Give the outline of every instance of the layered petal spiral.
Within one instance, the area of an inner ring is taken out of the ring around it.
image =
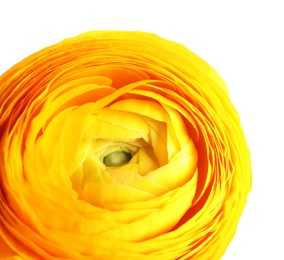
[[[179,259],[220,259],[234,235],[251,187],[250,155],[237,112],[230,101],[227,86],[213,68],[185,47],[152,34],[139,32],[93,31],[66,40],[37,52],[14,66],[0,77],[0,259],[99,259],[103,260],[130,259],[168,260]]]

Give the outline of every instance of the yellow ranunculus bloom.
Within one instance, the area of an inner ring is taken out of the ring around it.
[[[209,65],[183,46],[151,34],[138,32],[100,32],[94,31],[69,39],[35,53],[17,64],[1,76],[0,83],[0,259],[107,259],[153,260],[194,259],[220,259],[234,234],[251,188],[251,173],[249,153],[237,113],[229,100],[227,87],[220,77]]]

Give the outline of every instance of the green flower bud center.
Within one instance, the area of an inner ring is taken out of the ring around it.
[[[126,163],[130,161],[132,157],[131,153],[129,153],[122,151],[117,151],[109,154],[103,158],[103,163],[107,166],[119,166]]]

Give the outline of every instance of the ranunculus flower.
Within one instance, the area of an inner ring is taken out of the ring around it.
[[[90,32],[44,49],[21,61],[0,77],[0,151],[0,259],[115,259],[155,259],[159,260],[188,259],[220,259],[234,235],[251,187],[251,173],[249,153],[237,113],[229,99],[227,87],[220,77],[209,65],[183,46],[148,33],[132,32]]]

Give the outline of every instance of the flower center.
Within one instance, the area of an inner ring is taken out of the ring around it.
[[[127,163],[131,160],[132,156],[131,153],[129,153],[122,151],[117,151],[109,154],[103,158],[103,163],[107,166],[119,166],[123,164]]]

